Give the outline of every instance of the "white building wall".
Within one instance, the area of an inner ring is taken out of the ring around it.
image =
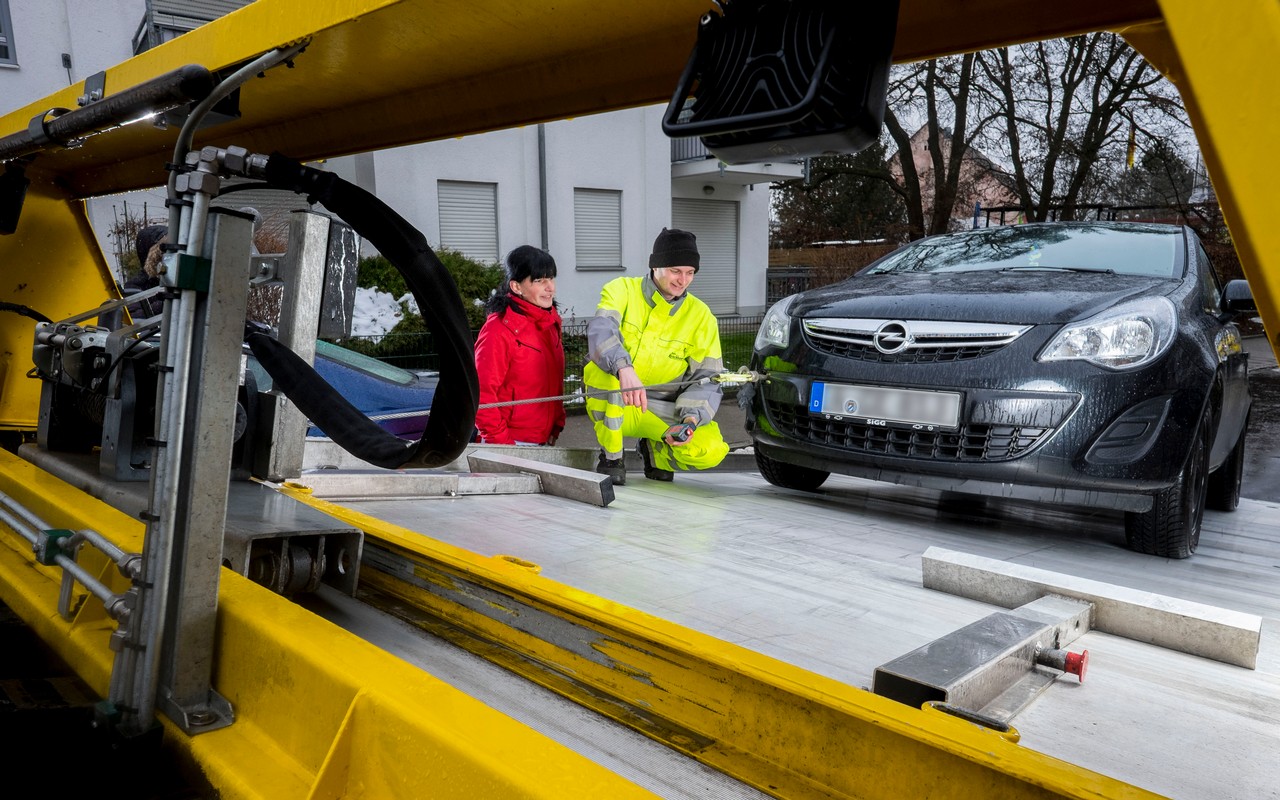
[[[0,111],[8,112],[34,102],[69,85],[82,85],[85,78],[131,57],[131,37],[145,14],[145,0],[10,0],[9,6],[18,66],[0,65]],[[62,61],[63,52],[71,57],[70,76]]]
[[[9,5],[18,65],[0,65],[0,112],[6,113],[33,103],[69,85],[82,87],[86,78],[132,57],[132,37],[145,15],[145,0],[11,0]],[[89,218],[109,265],[115,266],[108,235],[113,219],[112,202],[92,201],[87,205]],[[138,194],[129,203],[141,209],[141,200],[146,199],[155,216],[164,215],[164,192]],[[71,69],[64,68],[62,58],[64,52],[70,56]],[[127,87],[114,87],[108,84],[107,92]]]
[[[547,124],[549,247],[559,266],[558,294],[565,316],[588,317],[593,315],[604,283],[622,275],[642,275],[654,236],[670,219],[669,154],[655,159],[646,109],[633,109]],[[580,188],[621,191],[621,246],[623,271],[580,269],[575,259],[574,190]]]
[[[540,206],[538,125],[387,150],[360,157],[373,159],[373,179],[360,182],[421,230],[434,247],[440,240],[436,185],[441,179],[497,183],[499,252],[504,254],[524,243],[547,247],[559,266],[558,297],[566,316],[592,316],[603,284],[616,276],[645,274],[653,240],[661,229],[671,225],[671,197],[703,198],[702,184],[671,181],[670,142],[659,126],[665,106],[652,106],[547,123],[544,129],[547,182],[547,242],[542,241]],[[753,190],[747,186],[717,183],[715,199],[738,202],[740,221],[738,303],[741,314],[760,313],[764,307],[768,238],[768,185]],[[575,261],[574,190],[584,188],[622,192],[622,247],[624,270],[579,269]],[[326,166],[350,179],[356,173],[351,159],[338,159]]]

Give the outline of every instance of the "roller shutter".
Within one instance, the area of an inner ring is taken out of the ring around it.
[[[577,269],[622,269],[621,226],[621,192],[613,190],[574,189],[575,250],[575,265]]]
[[[675,198],[672,202],[672,219],[674,227],[695,233],[700,256],[700,267],[691,290],[694,295],[704,301],[716,315],[737,314],[738,237],[739,224],[737,203],[732,201],[689,199]]]
[[[474,260],[486,263],[495,263],[499,261],[497,226],[497,184],[488,183],[448,181],[440,180],[438,184],[438,198],[440,233],[440,247],[455,250]]]

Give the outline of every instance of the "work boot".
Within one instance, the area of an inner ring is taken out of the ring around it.
[[[667,482],[673,482],[673,471],[660,468],[655,466],[651,442],[646,439],[640,439],[637,449],[643,460],[644,472],[645,477],[652,480]]]
[[[598,458],[598,462],[595,470],[597,473],[609,476],[613,485],[618,486],[625,485],[626,479],[626,472],[624,459],[620,458],[616,459],[609,459],[605,453],[601,451]]]

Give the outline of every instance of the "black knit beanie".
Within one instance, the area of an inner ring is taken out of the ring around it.
[[[135,243],[135,247],[139,260],[139,267],[145,265],[149,253],[152,247],[158,243],[167,233],[167,226],[158,224],[144,227],[138,232]]]
[[[699,253],[697,249],[695,235],[684,230],[663,228],[655,240],[649,263],[650,269],[686,266],[693,267],[696,273],[699,267]]]

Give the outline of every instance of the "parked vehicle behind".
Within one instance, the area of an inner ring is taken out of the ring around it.
[[[416,440],[422,437],[438,380],[436,372],[411,372],[363,354],[323,341],[316,341],[315,369],[342,397],[389,432],[405,439]],[[271,378],[246,346],[245,353],[260,391],[269,391],[272,384]],[[324,432],[311,425],[307,436],[324,436]]]
[[[1232,511],[1238,503],[1249,408],[1247,360],[1235,318],[1256,308],[1243,279],[1221,285],[1195,232],[1181,225],[1070,222],[1002,226],[930,237],[899,249],[840,283],[787,297],[768,310],[755,343],[752,368],[768,375],[754,393],[748,423],[760,471],[771,484],[815,491],[832,472],[944,490],[1124,510],[1127,545],[1138,552],[1183,559],[1196,550],[1204,508]]]

